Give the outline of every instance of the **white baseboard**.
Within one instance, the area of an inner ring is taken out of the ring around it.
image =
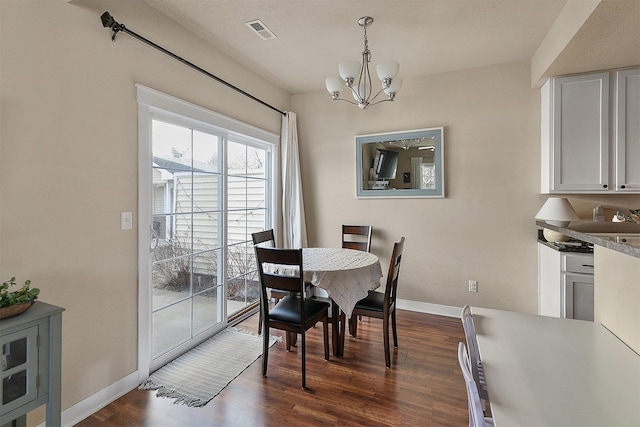
[[[107,405],[137,387],[139,383],[138,370],[134,372],[85,399],[62,412],[61,417],[61,426],[72,426],[78,423]],[[44,422],[37,427],[46,427]]]
[[[456,307],[423,302],[397,299],[396,302],[398,310],[399,309],[432,314],[445,316],[449,317],[460,318],[461,311],[461,307]]]

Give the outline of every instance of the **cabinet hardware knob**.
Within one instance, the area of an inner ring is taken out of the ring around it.
[[[607,189],[605,188],[608,188],[608,186],[609,185],[605,184],[604,183],[603,188]]]
[[[626,188],[626,185],[621,185],[621,188],[624,189]]]
[[[582,264],[583,267],[587,267],[594,268],[594,265],[584,264]]]

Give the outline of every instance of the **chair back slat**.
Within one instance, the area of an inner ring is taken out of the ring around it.
[[[468,352],[471,364],[471,368],[472,374],[476,383],[480,388],[481,381],[479,369],[479,366],[481,362],[474,321],[470,306],[467,304],[461,309],[461,319],[467,344]]]
[[[253,244],[256,245],[262,244],[262,246],[267,247],[275,247],[275,242],[274,233],[273,229],[268,229],[270,230],[266,230],[259,232],[253,233],[252,236]]]
[[[342,226],[342,248],[354,249],[363,251],[370,252],[372,233],[373,226],[344,225],[343,225]]]
[[[464,343],[460,342],[458,346],[458,360],[465,382],[467,392],[469,413],[470,427],[483,427],[486,425],[480,397],[477,384],[474,379],[471,372],[471,362],[469,358],[469,354]]]
[[[267,288],[292,292],[303,292],[304,283],[302,275],[302,249],[288,249],[266,248],[256,246],[255,248],[262,287],[265,288],[265,294]]]

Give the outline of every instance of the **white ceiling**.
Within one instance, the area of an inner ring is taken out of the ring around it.
[[[383,60],[395,60],[401,63],[399,77],[406,78],[530,59],[550,29],[567,0],[144,0],[150,5],[192,31],[243,64],[290,93],[295,94],[324,90],[324,78],[338,75],[337,64],[345,60],[360,60],[363,47],[363,31],[356,21],[363,16],[372,16],[375,21],[368,31],[369,46],[372,53],[372,66]],[[246,26],[245,22],[259,19],[278,37],[273,40],[262,40]]]

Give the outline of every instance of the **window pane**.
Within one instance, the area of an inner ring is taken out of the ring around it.
[[[193,268],[194,294],[197,294],[204,291],[212,289],[222,283],[218,281],[219,264],[221,259],[221,249],[218,249],[198,254],[194,257]]]
[[[153,311],[167,306],[185,298],[190,297],[192,292],[191,283],[192,259],[189,255],[184,257],[176,258],[154,263],[152,267],[152,272],[153,290],[152,297]]]
[[[436,180],[435,167],[434,163],[422,163],[421,168],[422,175],[421,188],[424,189],[436,189]]]
[[[210,328],[218,322],[218,313],[217,306],[219,297],[222,298],[222,294],[220,286],[203,292],[195,296],[193,300],[193,309],[194,313],[193,320],[193,333],[196,335]]]
[[[152,347],[152,353],[154,358],[166,352],[191,338],[191,301],[190,299],[154,313],[153,312],[152,319],[153,336]]]
[[[228,192],[227,197],[229,210],[245,209],[247,206],[247,179],[243,177],[235,176],[228,176]]]
[[[229,141],[228,145],[227,164],[228,174],[241,175],[246,175],[247,163],[247,146],[236,142]]]
[[[256,178],[266,178],[266,150],[254,147],[247,147],[247,175]]]
[[[266,192],[266,181],[259,179],[247,179],[246,186],[246,198],[247,208],[265,208]]]
[[[227,266],[227,278],[228,284],[230,280],[236,279],[242,276],[252,269],[252,266],[248,266],[247,251],[249,246],[248,242],[243,242],[228,247]],[[232,298],[232,293],[229,289],[229,298]]]
[[[193,130],[193,163],[194,171],[217,172],[221,172],[220,137]]]
[[[188,128],[163,122],[156,120],[152,120],[152,127],[153,143],[152,151],[154,159],[154,164],[158,160],[166,166],[175,169],[184,169],[185,166],[191,169],[191,130]]]
[[[193,186],[192,190],[193,204],[193,208],[194,212],[215,211],[222,209],[222,176],[218,174],[205,174],[199,173],[193,175]]]
[[[193,215],[193,227],[194,231],[193,238],[193,249],[194,253],[215,249],[222,246],[222,235],[221,230],[222,212],[206,212],[204,213],[198,213]]]

